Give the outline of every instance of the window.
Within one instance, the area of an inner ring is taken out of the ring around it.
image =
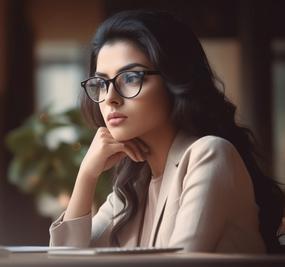
[[[276,176],[281,182],[285,183],[285,119],[285,107],[284,103],[285,99],[285,41],[277,40],[274,41],[272,46],[274,57],[272,66],[273,80],[273,87],[274,91],[273,98],[273,109],[274,143],[274,167]]]

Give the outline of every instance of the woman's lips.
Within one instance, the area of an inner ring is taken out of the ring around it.
[[[122,123],[122,122],[126,120],[126,117],[122,117],[118,118],[113,118],[109,120],[109,124],[112,126],[117,126]]]
[[[110,125],[113,126],[117,126],[119,125],[127,119],[127,118],[128,117],[123,114],[116,112],[112,112],[114,113],[110,113],[107,117],[107,120]]]

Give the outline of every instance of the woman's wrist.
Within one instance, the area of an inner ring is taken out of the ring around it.
[[[79,172],[70,201],[65,214],[64,219],[65,220],[71,219],[83,216],[91,212],[92,204],[94,196],[97,181],[97,177],[88,177]]]
[[[80,167],[77,178],[77,180],[84,181],[84,183],[88,183],[91,186],[95,186],[100,175],[94,172],[88,171],[85,169],[81,167]]]

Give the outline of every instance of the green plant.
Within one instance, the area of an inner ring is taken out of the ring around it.
[[[24,122],[22,126],[10,132],[6,137],[6,143],[13,156],[8,169],[8,177],[9,181],[19,187],[22,191],[33,194],[37,197],[46,194],[56,197],[63,193],[70,195],[72,191],[77,173],[81,162],[94,136],[94,132],[89,129],[85,126],[78,109],[71,109],[61,113],[53,113],[48,110],[43,112],[34,114]],[[95,199],[97,205],[101,205],[110,189],[110,176],[105,172],[100,180],[96,190]]]

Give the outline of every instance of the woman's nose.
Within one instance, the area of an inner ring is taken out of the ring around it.
[[[113,83],[110,83],[109,86],[107,94],[105,100],[107,104],[112,105],[119,105],[123,102],[123,98],[118,94],[115,88]]]

